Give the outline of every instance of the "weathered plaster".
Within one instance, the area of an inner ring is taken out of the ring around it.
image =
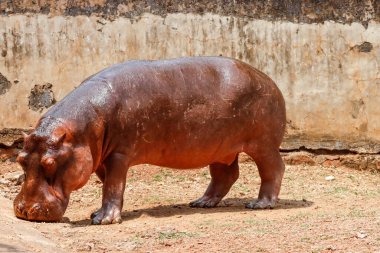
[[[303,146],[313,148],[348,149],[364,152],[380,152],[380,31],[380,23],[375,20],[369,21],[367,28],[357,22],[345,24],[328,21],[316,24],[293,23],[288,21],[276,21],[258,20],[245,17],[222,16],[215,14],[180,14],[161,15],[144,14],[137,19],[118,17],[113,21],[95,16],[54,16],[33,14],[0,16],[0,72],[13,83],[5,95],[0,96],[0,128],[25,128],[33,126],[41,113],[28,109],[28,97],[35,84],[51,83],[55,98],[59,100],[82,81],[86,77],[109,65],[130,59],[155,59],[197,55],[222,55],[240,59],[247,62],[271,76],[277,83],[284,94],[287,103],[288,131],[283,147],[291,149]]]

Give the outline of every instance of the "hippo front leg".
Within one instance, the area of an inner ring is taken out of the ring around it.
[[[103,190],[102,207],[91,215],[92,223],[96,225],[101,224],[103,225],[117,223],[121,223],[121,212],[123,205],[123,198],[125,187],[126,181],[126,177],[128,169],[127,159],[125,155],[116,153],[111,155],[104,161],[104,167],[99,169],[105,169],[103,186]]]

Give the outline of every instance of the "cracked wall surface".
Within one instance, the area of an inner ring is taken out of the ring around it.
[[[156,59],[203,55],[221,55],[241,59],[269,75],[274,79],[284,94],[287,106],[288,128],[283,148],[290,149],[302,147],[320,149],[344,149],[367,153],[380,153],[380,33],[379,10],[378,1],[363,1],[369,11],[358,14],[349,20],[324,20],[318,23],[299,21],[307,17],[304,4],[295,18],[282,18],[254,16],[215,11],[200,13],[168,11],[154,14],[155,6],[131,17],[123,14],[136,10],[136,6],[120,10],[112,18],[101,14],[104,10],[99,7],[94,15],[87,15],[82,7],[75,15],[69,15],[74,9],[64,8],[57,12],[52,11],[51,1],[38,1],[49,6],[42,15],[33,10],[28,15],[18,9],[16,0],[13,6],[6,0],[0,7],[7,5],[7,14],[0,16],[0,73],[12,84],[4,95],[0,95],[0,128],[31,128],[47,108],[29,109],[29,97],[36,84],[47,83],[55,84],[50,88],[54,99],[60,100],[86,77],[112,64],[130,59]],[[107,6],[108,1],[89,1],[95,6]],[[336,8],[338,14],[343,9]],[[87,6],[87,1],[80,1]],[[244,4],[238,7],[244,9]]]

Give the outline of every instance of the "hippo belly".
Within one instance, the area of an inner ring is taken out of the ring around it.
[[[252,117],[246,117],[249,113],[238,115],[234,115],[228,111],[232,109],[224,105],[219,101],[213,101],[203,106],[204,110],[197,108],[188,109],[172,106],[170,111],[176,115],[169,115],[151,123],[139,123],[140,126],[148,125],[146,129],[137,131],[139,136],[136,139],[136,149],[132,153],[137,152],[136,157],[131,157],[131,163],[136,164],[146,163],[173,168],[193,168],[202,167],[210,164],[216,162],[231,164],[238,153],[243,151],[246,144],[249,140],[254,128]],[[132,152],[125,152],[128,154]]]

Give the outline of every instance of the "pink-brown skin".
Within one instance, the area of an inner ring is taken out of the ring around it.
[[[82,84],[49,110],[39,121],[35,129],[29,136],[25,136],[25,146],[17,159],[25,171],[26,179],[14,202],[15,215],[22,219],[37,221],[57,221],[61,219],[66,209],[71,192],[83,186],[94,171],[103,183],[102,207],[91,215],[93,224],[107,224],[121,222],[121,212],[128,168],[138,164],[150,164],[181,169],[198,168],[210,165],[211,181],[204,195],[189,204],[193,207],[215,207],[227,193],[239,176],[238,153],[244,152],[251,156],[257,164],[261,180],[261,184],[258,199],[246,204],[249,209],[273,208],[277,202],[284,171],[284,165],[279,153],[279,147],[283,137],[286,120],[284,98],[274,82],[263,73],[240,61],[219,57],[194,57],[160,61],[130,61],[112,66],[86,79]]]

